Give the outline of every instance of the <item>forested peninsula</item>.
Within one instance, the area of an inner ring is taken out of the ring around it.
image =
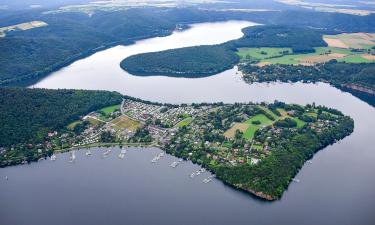
[[[227,42],[220,45],[204,46],[200,46],[175,49],[158,52],[145,53],[131,56],[125,59],[121,63],[121,68],[134,75],[144,76],[147,75],[161,75],[190,78],[195,77],[202,77],[219,73],[231,68],[239,62],[240,58],[236,52],[238,48],[245,47],[287,47],[292,48],[294,52],[305,53],[314,51],[313,47],[322,46],[327,46],[323,40],[321,31],[308,28],[293,28],[285,26],[279,26],[271,25],[269,26],[257,26],[244,28],[242,31],[244,36],[237,40]]]
[[[122,61],[120,65],[125,70],[131,74],[141,76],[164,75],[179,77],[201,77],[213,75],[231,68],[239,62],[239,56],[229,48],[218,45],[216,46],[199,46],[175,49],[152,53],[147,53],[131,56]]]

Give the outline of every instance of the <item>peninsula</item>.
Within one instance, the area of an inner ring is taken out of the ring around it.
[[[2,88],[0,109],[3,116],[0,121],[2,125],[0,136],[3,146],[0,147],[0,166],[2,167],[35,161],[51,156],[55,156],[56,152],[100,146],[157,146],[168,153],[200,165],[215,174],[217,178],[236,188],[244,190],[264,199],[271,200],[279,199],[304,163],[312,157],[314,153],[353,133],[354,121],[337,110],[313,104],[305,106],[280,102],[255,104],[251,103],[226,104],[222,103],[206,104],[177,105],[154,103],[120,95],[114,92],[95,91],[54,90],[11,88]],[[12,115],[16,115],[22,120],[15,120]],[[40,120],[46,121],[42,127]]]

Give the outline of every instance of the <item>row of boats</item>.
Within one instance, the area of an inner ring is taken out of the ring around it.
[[[206,169],[204,168],[200,168],[202,169],[199,169],[190,174],[190,178],[193,178],[202,174],[206,172]],[[152,163],[156,163],[157,162],[164,156],[164,152],[162,152],[158,154],[151,160]],[[184,159],[180,159],[177,161],[172,162],[169,166],[173,168],[176,168],[183,160]],[[203,183],[207,183],[211,182],[215,175],[210,175],[210,176],[204,179],[203,182]]]
[[[71,163],[75,162],[76,158],[76,155],[74,150],[70,152],[69,161]],[[124,158],[126,154],[126,150],[122,149],[124,150],[121,150],[119,156],[118,154],[118,158],[122,159]],[[113,150],[109,149],[105,151],[102,156],[104,158],[108,157],[109,155],[112,151]],[[93,153],[89,150],[88,149],[85,153],[85,156],[90,157],[92,154]],[[56,161],[57,157],[54,153],[50,158],[51,161]]]

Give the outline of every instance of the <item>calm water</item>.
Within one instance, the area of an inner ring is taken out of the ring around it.
[[[240,29],[251,24],[233,21],[225,23],[195,25],[192,29],[168,37],[149,39],[130,46],[120,46],[103,51],[75,63],[39,82],[36,86],[52,88],[73,88],[115,90],[125,94],[150,100],[175,103],[186,102],[208,102],[269,101],[278,100],[304,104],[313,102],[336,108],[353,117],[355,121],[355,132],[340,142],[328,147],[314,156],[312,165],[305,165],[297,176],[301,183],[292,183],[280,201],[269,203],[252,198],[251,196],[226,186],[216,180],[208,184],[201,183],[205,176],[192,180],[188,175],[199,167],[186,161],[174,170],[168,166],[175,158],[167,155],[156,165],[152,165],[149,160],[161,150],[155,149],[129,149],[124,160],[119,160],[114,152],[108,159],[101,159],[101,150],[97,150],[91,158],[84,157],[81,151],[75,164],[68,164],[68,154],[59,155],[57,162],[45,161],[28,165],[0,169],[0,225],[77,224],[81,225],[126,224],[181,224],[185,225],[198,224],[206,225],[211,224],[255,224],[259,225],[278,224],[315,224],[365,225],[375,224],[375,179],[373,175],[375,168],[375,109],[358,99],[326,84],[243,84],[235,68],[212,77],[197,79],[182,79],[163,77],[134,77],[122,71],[118,65],[123,58],[132,54],[191,45],[220,43],[241,36]],[[8,175],[8,182],[3,178]]]

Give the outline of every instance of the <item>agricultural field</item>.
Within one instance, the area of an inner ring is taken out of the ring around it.
[[[280,48],[269,49],[270,55],[274,56],[270,58],[265,57],[265,55],[260,55],[259,52],[261,50],[253,49],[247,49],[246,54],[243,50],[241,54],[246,56],[248,55],[259,60],[258,66],[264,66],[270,64],[277,64],[300,65],[314,65],[314,64],[327,62],[334,59],[340,62],[355,63],[371,63],[375,62],[375,56],[371,54],[373,50],[353,51],[349,49],[342,48],[328,47],[317,47],[314,53],[302,54],[295,54],[277,55],[281,52]]]
[[[240,48],[237,53],[241,58],[252,57],[263,60],[266,59],[283,56],[283,55],[292,53],[292,49],[290,48]]]
[[[39,27],[47,26],[48,24],[42,21],[29,21],[31,22],[23,23],[19,24],[5,27],[1,27],[0,30],[0,37],[5,37],[7,32],[15,31],[20,30],[22,31],[31,29]]]
[[[111,121],[111,122],[114,126],[114,128],[122,129],[126,129],[131,131],[135,131],[140,127],[141,123],[138,121],[132,119],[128,117],[123,115]]]
[[[333,35],[326,35],[323,37],[324,41],[329,45],[327,46],[331,47],[349,49],[371,49],[375,44],[375,34],[369,33],[343,33],[345,34]]]

